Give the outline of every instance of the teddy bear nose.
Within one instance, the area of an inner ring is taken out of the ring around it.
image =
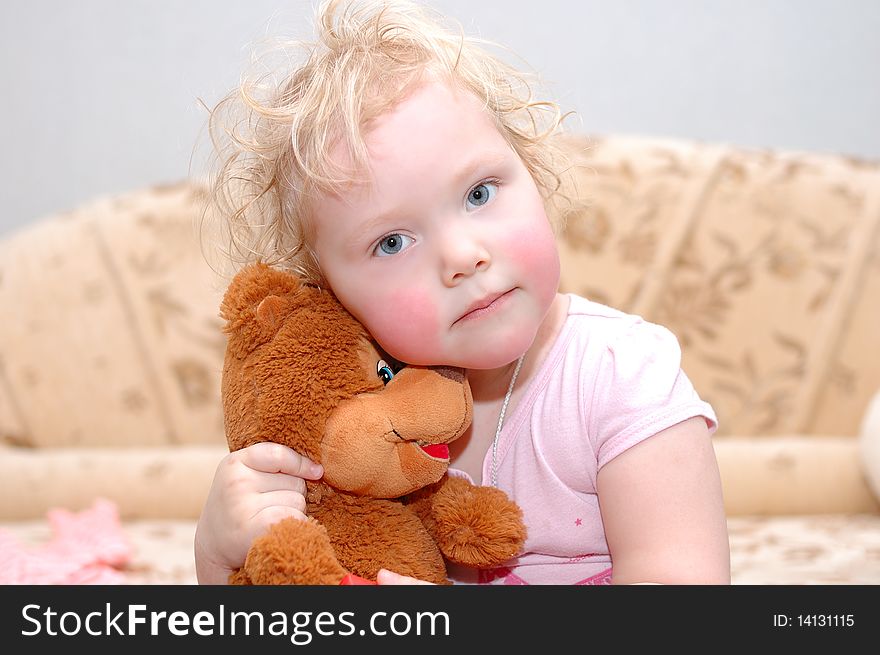
[[[462,383],[464,380],[464,370],[460,368],[443,366],[433,368],[433,370],[443,377],[458,383]]]

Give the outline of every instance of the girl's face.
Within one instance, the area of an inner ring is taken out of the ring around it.
[[[560,270],[555,241],[540,194],[527,168],[496,128],[491,118],[473,95],[439,82],[426,82],[374,123],[366,136],[370,168],[370,184],[352,184],[343,194],[322,196],[314,206],[314,251],[327,282],[345,307],[360,320],[389,355],[408,364],[457,366],[487,370],[509,364],[529,348],[557,292]],[[337,164],[349,165],[346,149],[340,144],[333,153]]]

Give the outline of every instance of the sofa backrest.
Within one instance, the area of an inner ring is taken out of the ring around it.
[[[875,346],[880,329],[880,309],[870,301],[880,296],[880,165],[827,155],[754,151],[694,142],[619,136],[592,138],[577,136],[569,140],[577,165],[569,181],[573,202],[564,209],[565,228],[561,232],[562,290],[579,293],[670,327],[683,345],[683,366],[700,393],[714,405],[720,419],[719,434],[764,435],[795,433],[855,435],[869,397],[880,385],[880,353]],[[193,182],[100,198],[71,212],[46,219],[0,240],[0,443],[25,447],[88,446],[137,447],[182,444],[225,444],[219,395],[224,342],[217,310],[227,281],[205,263],[197,233],[206,198],[204,188]]]
[[[712,403],[720,419],[719,434],[754,435],[814,434],[855,435],[870,398],[880,386],[880,164],[836,156],[807,153],[762,151],[677,140],[617,136],[585,140],[575,137],[570,147],[579,154],[574,179],[577,202],[571,207],[561,243],[564,290],[579,293],[669,327],[678,337],[683,349],[683,367],[701,395]]]
[[[0,245],[0,306],[4,315],[0,327],[0,439],[7,444],[29,447],[80,446],[154,446],[176,444],[225,444],[219,400],[219,382],[225,344],[218,312],[224,283],[203,260],[198,242],[198,226],[205,204],[205,192],[199,185],[184,183],[101,198],[71,212],[48,218],[7,237]]]

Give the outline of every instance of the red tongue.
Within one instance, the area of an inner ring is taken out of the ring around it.
[[[449,459],[449,449],[447,444],[431,444],[424,446],[420,446],[426,453],[432,457],[439,459]]]

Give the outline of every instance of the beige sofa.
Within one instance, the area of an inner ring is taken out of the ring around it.
[[[668,326],[681,340],[685,368],[702,395],[714,405],[721,421],[714,443],[722,474],[730,531],[733,581],[740,584],[843,583],[880,584],[880,506],[864,473],[857,437],[867,405],[880,386],[880,309],[872,301],[880,295],[880,165],[830,155],[761,151],[676,140],[613,135],[569,140],[578,165],[567,182],[574,200],[562,209],[563,290],[577,292]],[[217,308],[227,280],[207,266],[196,237],[206,193],[198,183],[183,182],[98,199],[71,212],[45,219],[0,241],[0,530],[33,545],[50,538],[45,513],[54,506],[81,511],[100,497],[114,501],[136,552],[124,571],[130,583],[193,583],[192,533],[216,465],[226,451],[218,397],[223,348]]]

